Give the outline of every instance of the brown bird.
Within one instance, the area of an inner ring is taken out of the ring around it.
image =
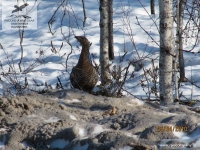
[[[77,40],[82,46],[82,50],[80,55],[79,60],[76,66],[72,68],[72,71],[70,75],[70,80],[73,87],[84,91],[89,92],[93,89],[96,84],[98,80],[98,74],[93,65],[89,57],[90,53],[89,54],[89,49],[91,45],[91,44],[86,37],[82,36],[75,36],[75,37]]]

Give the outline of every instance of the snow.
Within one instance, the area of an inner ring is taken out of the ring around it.
[[[80,137],[84,137],[87,136],[87,132],[85,128],[83,127],[79,127],[79,133]]]
[[[39,117],[37,115],[33,114],[26,116],[30,118]]]
[[[77,99],[73,99],[71,100],[65,100],[66,103],[77,103],[81,102],[81,101]]]
[[[46,88],[45,83],[55,89],[58,82],[57,77],[59,77],[65,88],[70,88],[69,73],[74,65],[76,64],[81,50],[75,47],[79,45],[73,37],[74,36],[69,37],[69,41],[72,43],[73,49],[72,55],[69,58],[68,65],[68,73],[64,66],[66,58],[70,51],[70,47],[63,38],[60,29],[60,19],[58,14],[54,23],[53,26],[53,31],[56,31],[53,37],[49,32],[48,25],[47,23],[57,7],[58,1],[38,1],[38,9],[37,30],[25,30],[23,43],[24,49],[24,56],[22,68],[23,71],[30,71],[26,74],[20,73],[19,70],[18,65],[21,54],[18,31],[16,30],[0,30],[1,45],[3,46],[4,50],[0,49],[0,62],[3,68],[0,72],[7,73],[12,65],[18,74],[16,76],[11,74],[8,76],[13,78],[17,77],[16,81],[24,84],[24,78],[27,77],[30,90],[41,91]],[[159,43],[159,34],[155,25],[141,5],[136,1],[132,1],[130,4],[126,1],[118,0],[114,2],[114,47],[116,59],[113,64],[124,66],[125,68],[129,60],[133,61],[138,60],[138,56],[128,36],[127,29],[123,26],[126,20],[123,15],[122,10],[130,11],[130,21],[136,46],[141,57],[148,57],[157,58],[159,54],[159,48],[140,27],[137,22],[136,17],[137,16],[140,23],[155,40],[155,41]],[[96,56],[94,59],[97,64],[99,64],[99,39],[100,35],[99,30],[99,5],[98,1],[89,0],[85,0],[86,10],[88,17],[86,21],[86,27],[81,29],[76,26],[73,21],[72,28],[74,35],[85,35],[92,43],[90,52]],[[185,69],[186,77],[200,87],[200,80],[199,76],[200,66],[199,45],[193,50],[197,53],[184,53],[185,61]],[[146,97],[148,89],[139,85],[140,81],[144,79],[142,69],[131,66],[129,72],[130,73],[134,72],[134,78],[129,78],[124,88],[130,93],[122,92],[129,96],[129,93],[139,97]],[[200,100],[199,88],[188,82],[186,83],[181,83],[180,90],[185,97],[194,100]],[[174,135],[183,141],[185,140],[192,141],[196,139],[194,146],[200,146],[200,141],[199,130],[198,130],[190,136],[188,136],[181,132],[174,132]],[[6,96],[9,93],[4,89],[11,89],[15,94],[14,85],[10,84],[9,78],[0,77],[0,95]],[[72,1],[71,5],[76,15],[82,18],[82,7],[80,1]],[[58,139],[51,143],[52,147],[60,146],[60,148],[64,147],[69,142],[62,139]],[[145,102],[135,98],[126,104],[128,105],[143,105]],[[87,136],[87,130],[83,127],[79,127],[79,133],[81,137]],[[105,130],[102,126],[98,125],[94,129],[93,134],[97,134]],[[151,59],[144,59],[144,65],[145,69],[151,68]],[[62,30],[67,36],[69,23],[64,22]],[[81,101],[77,99],[61,100],[66,103],[80,103]],[[50,117],[44,122],[56,122],[60,119],[57,117]],[[149,1],[141,0],[142,3],[147,11],[149,11]],[[51,41],[52,41],[58,53],[52,53],[50,45]],[[82,146],[77,145],[76,150],[83,149],[87,149],[88,145],[87,144]],[[184,45],[185,49],[190,49],[193,43],[191,42]],[[156,23],[159,24],[158,15],[157,13],[154,17]],[[69,115],[70,119],[77,120],[76,116]],[[127,53],[121,62],[120,60],[124,53],[125,50]],[[160,112],[155,115],[167,115],[167,113]],[[0,148],[4,148],[4,142],[0,142]],[[127,146],[119,150],[126,150],[131,149]],[[199,102],[192,107],[200,107],[200,102]],[[63,42],[63,48],[59,51],[58,51],[62,42]],[[158,4],[155,5],[156,12],[158,13]],[[33,114],[27,117],[38,117]],[[41,63],[37,62],[36,59],[40,59]],[[158,58],[155,63],[158,67]],[[61,10],[59,10],[59,14],[63,14]],[[0,29],[2,26],[2,22],[0,22]],[[79,25],[83,24],[78,20]],[[0,131],[4,131],[3,127]],[[121,5],[125,5],[122,8]],[[151,86],[154,83],[150,83]]]
[[[198,139],[194,144],[193,142],[193,146],[196,147],[200,147],[200,139]]]
[[[57,139],[53,141],[50,145],[51,148],[63,148],[70,143],[68,142],[70,141],[67,141],[63,139]]]
[[[48,123],[54,122],[58,122],[60,119],[57,117],[50,117],[50,118],[46,120],[45,118],[44,121]]]
[[[87,149],[89,145],[87,144],[81,146],[80,144],[79,144],[75,146],[73,150],[87,150]]]
[[[38,90],[40,91],[46,88],[45,83],[55,89],[58,82],[57,77],[59,77],[66,88],[70,88],[69,75],[64,66],[65,64],[66,57],[70,52],[70,47],[63,39],[60,29],[60,19],[59,15],[62,15],[62,10],[59,10],[56,20],[53,25],[54,35],[49,34],[48,22],[56,9],[58,5],[58,1],[38,1],[38,29],[36,30],[25,30],[24,35],[24,42],[23,40],[24,51],[23,70],[30,70],[26,75],[19,73],[18,77],[20,82],[23,83],[25,75],[28,78],[29,88],[33,90]],[[143,62],[145,69],[151,68],[152,66],[150,58],[158,58],[159,52],[159,48],[141,28],[138,24],[136,17],[137,16],[140,25],[153,37],[155,41],[159,43],[159,34],[155,24],[159,25],[158,14],[158,3],[155,7],[157,14],[153,18],[156,23],[149,19],[149,2],[145,1],[140,1],[144,7],[144,9],[138,1],[134,1],[133,3],[128,3],[128,1],[115,1],[113,5],[115,10],[113,15],[114,19],[114,40],[115,60],[111,61],[116,65],[120,65],[123,67],[127,66],[128,61],[138,61],[138,55],[134,48],[132,43],[129,38],[127,29],[125,25],[126,21],[130,21],[134,39],[140,57],[144,58],[148,56]],[[72,23],[72,28],[75,35],[81,35],[85,34],[92,43],[91,50],[91,54],[95,55],[94,61],[99,64],[99,19],[98,2],[96,1],[87,0],[86,3],[87,18],[86,23],[86,27],[82,30],[77,28],[76,24]],[[7,57],[15,62],[14,66],[16,71],[19,72],[17,63],[20,59],[21,53],[19,45],[19,36],[17,30],[1,30],[1,44],[5,50],[0,52],[3,67],[3,71],[7,72],[9,68]],[[144,79],[142,70],[136,67],[132,65],[129,69],[129,73],[134,72],[135,77],[129,79],[125,85],[125,89],[130,93],[136,96],[142,97],[146,97],[147,87],[141,87],[139,82]],[[193,80],[198,85],[199,83],[198,79],[199,65],[199,53],[185,53],[185,62],[186,77]],[[69,57],[68,66],[69,73],[71,69],[76,63],[79,56],[80,50],[75,47],[79,45],[72,35],[69,40],[73,47],[72,55]],[[182,83],[179,91],[184,93],[184,96],[189,97],[192,93],[195,99],[198,94],[199,89],[196,87],[188,83]],[[74,12],[78,17],[82,18],[82,7],[80,3],[75,1],[70,3],[72,7],[75,11]],[[1,76],[2,81],[0,85],[0,94],[7,94],[4,89],[9,88],[13,89],[13,85],[8,85],[9,81]],[[70,22],[63,22],[63,32],[67,34],[69,29],[67,28]],[[125,19],[123,12],[125,10],[130,13],[130,20]],[[57,52],[53,53],[50,46],[51,40]],[[193,45],[191,43],[184,46],[188,48]],[[35,60],[39,59],[44,62],[41,64]],[[158,66],[158,59],[156,59],[154,64]],[[63,48],[59,51],[61,43],[63,43]],[[38,86],[35,86],[33,79],[37,82]],[[123,61],[122,57],[126,51],[128,53],[123,57]],[[83,24],[78,20],[79,25]],[[155,97],[152,93],[150,97]],[[44,17],[43,14],[49,14]],[[128,93],[124,92],[122,93],[128,95]],[[151,82],[149,86],[153,86]],[[95,88],[94,91],[99,90]],[[73,16],[71,21],[73,22]]]
[[[8,130],[4,128],[0,128],[0,132],[2,131],[6,131]]]
[[[193,107],[193,108],[198,107],[200,107],[200,102],[197,102]]]
[[[69,119],[76,120],[78,119],[74,116],[72,115],[68,116],[71,118]]]
[[[102,132],[109,130],[110,129],[106,129],[103,125],[95,124],[90,124],[88,125],[84,124],[80,125],[78,124],[73,128],[77,129],[79,134],[80,138],[87,138],[92,136],[92,137],[97,135]]]
[[[121,150],[132,150],[132,147],[128,146],[125,146],[125,147],[118,149]]]
[[[91,133],[94,135],[96,135],[104,131],[105,131],[105,130],[102,125],[97,125],[94,127],[94,131]]]
[[[29,145],[26,141],[25,141],[21,142],[21,143],[23,147],[24,148],[28,148],[26,147],[32,148],[33,148],[33,147]]]
[[[4,135],[2,141],[0,141],[0,148],[3,148],[1,149],[5,148],[6,137]]]
[[[173,133],[176,137],[181,138],[185,136],[187,134],[184,132],[178,132],[174,131]]]
[[[133,138],[137,141],[138,139],[138,135],[135,135],[129,132],[125,132],[126,135]]]
[[[5,148],[5,143],[4,142],[0,142],[0,148]]]
[[[127,105],[143,105],[145,102],[136,98],[134,99],[133,99],[129,102],[127,102]]]

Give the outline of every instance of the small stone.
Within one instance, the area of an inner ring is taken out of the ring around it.
[[[120,124],[116,123],[115,123],[110,126],[110,127],[116,130],[119,130],[120,128]]]
[[[0,111],[0,116],[5,116],[5,113],[2,111]]]
[[[94,142],[92,143],[98,143],[98,139],[96,138],[95,137],[92,141]]]

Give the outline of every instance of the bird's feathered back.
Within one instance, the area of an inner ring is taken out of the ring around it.
[[[86,91],[88,92],[92,90],[96,84],[98,80],[98,76],[97,72],[92,64],[92,63],[89,57],[89,49],[91,45],[91,44],[87,38],[83,36],[75,36],[75,37],[82,46],[82,50],[77,64],[75,67],[74,66],[70,75],[70,80],[73,87],[81,90]]]

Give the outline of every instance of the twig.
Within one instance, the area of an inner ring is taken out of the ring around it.
[[[64,89],[62,85],[62,82],[61,82],[59,77],[57,77],[59,83],[62,89]]]
[[[127,76],[129,72],[128,70],[131,64],[131,63],[130,61],[128,65],[125,69],[126,71],[123,79],[122,83],[121,83],[117,93],[118,96],[120,94],[123,86],[124,85],[127,78]]]
[[[72,53],[73,49],[72,45],[69,40],[70,35],[71,37],[70,29],[70,25],[69,28],[69,33],[68,38],[66,38],[64,32],[63,34],[62,26],[63,20],[66,14],[66,8],[65,10],[61,20],[61,26],[60,30],[61,28],[61,33],[69,46],[70,46],[70,51],[68,55],[67,56],[65,66],[66,64],[65,68],[66,66],[66,72],[68,68],[68,67],[67,63],[69,58]],[[69,13],[68,14],[69,16]]]
[[[52,35],[55,35],[53,34],[57,31],[53,32],[52,31],[52,25],[55,21],[55,16],[60,7],[62,6],[65,1],[66,0],[63,0],[61,3],[54,12],[54,13],[48,22],[49,30]]]
[[[84,16],[83,27],[85,27],[87,17],[86,16],[85,5],[84,0],[82,0],[83,12]]]
[[[153,41],[157,44],[155,45],[158,45],[160,48],[160,46],[149,33],[142,27],[139,21],[137,15],[136,18],[138,25],[142,28],[145,33],[146,31],[146,33],[152,40]]]

